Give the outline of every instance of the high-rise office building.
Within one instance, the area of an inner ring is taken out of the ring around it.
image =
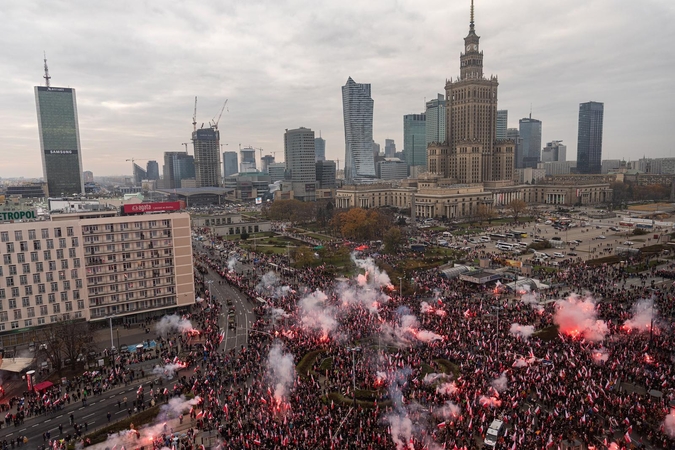
[[[47,185],[47,195],[53,197],[85,193],[84,187],[81,151],[75,89],[51,86],[46,60],[44,64],[46,85],[34,87],[35,93],[44,181]]]
[[[406,164],[410,167],[418,167],[420,172],[426,171],[427,163],[427,159],[426,150],[427,146],[426,135],[426,116],[423,112],[422,114],[411,114],[403,116],[404,147],[403,151],[405,156]]]
[[[223,152],[224,176],[226,177],[238,173],[239,169],[238,164],[238,157],[237,152],[233,151]]]
[[[315,161],[325,161],[325,157],[326,141],[322,137],[318,137],[316,138],[315,139]]]
[[[519,133],[522,140],[522,147],[523,153],[522,166],[516,168],[536,168],[541,159],[542,137],[542,122],[536,119],[532,119],[530,114],[529,118],[520,119],[519,124]]]
[[[331,189],[336,187],[336,161],[323,160],[325,161],[318,161],[315,163],[316,171],[316,179],[318,186],[322,189]]]
[[[556,140],[546,144],[546,146],[542,151],[542,155],[541,162],[559,162],[566,161],[566,146],[560,140]]]
[[[497,140],[503,140],[507,139],[508,119],[508,110],[497,110],[496,137]]]
[[[132,163],[133,167],[133,172],[134,184],[135,186],[139,186],[141,185],[143,180],[148,180],[148,176],[147,171],[135,163]]]
[[[222,182],[220,171],[220,152],[219,131],[214,127],[197,129],[192,134],[194,149],[195,178],[197,187],[217,187],[221,186]]]
[[[284,135],[284,153],[286,168],[286,179],[299,182],[316,182],[316,176],[315,154],[314,141],[314,132],[310,129],[301,126],[300,128],[291,130],[287,129]]]
[[[272,155],[266,155],[262,157],[261,158],[261,172],[264,173],[269,173],[268,170],[269,165],[275,162],[275,157]]]
[[[87,183],[92,183],[94,182],[94,178],[93,173],[92,171],[84,171],[83,174],[84,182]]]
[[[257,170],[256,168],[255,149],[251,147],[240,149],[241,162],[240,165],[240,173],[256,172]]]
[[[185,152],[164,152],[163,179],[163,185],[165,189],[169,189],[182,188],[182,179],[188,179],[195,178],[195,170],[194,159],[192,155],[189,155]]]
[[[148,161],[146,165],[147,179],[150,180],[159,180],[159,166],[157,161],[151,160],[149,161]]]
[[[486,79],[483,73],[483,53],[479,48],[480,37],[476,34],[474,24],[474,12],[472,3],[469,33],[464,39],[465,52],[460,55],[460,78],[449,79],[446,84],[446,142],[428,145],[428,171],[464,184],[513,179],[513,169],[514,143],[510,141],[497,140],[496,134],[498,81],[496,75]]]
[[[379,155],[381,150],[380,144],[379,144],[374,141],[373,140],[372,146],[373,156],[376,160]]]
[[[392,139],[385,139],[385,157],[387,158],[391,158],[395,157],[396,153],[396,148],[395,141]]]
[[[286,165],[283,161],[278,163],[273,163],[268,166],[268,170],[270,178],[272,183],[285,179]]]
[[[436,99],[426,102],[426,109],[425,113],[426,119],[426,143],[427,145],[434,142],[438,143],[442,143],[446,141],[446,103],[443,94],[438,94]],[[393,157],[394,151],[392,155],[386,157]]]
[[[372,150],[373,134],[373,116],[374,102],[371,96],[371,84],[355,83],[353,79],[349,77],[346,84],[342,88],[343,111],[345,134],[345,179],[349,182],[361,182],[374,179],[376,174]]]
[[[577,172],[587,174],[596,174],[601,173],[602,167],[602,148],[604,103],[590,101],[592,102],[581,103],[579,107],[578,132],[577,159]]]
[[[523,154],[522,145],[522,139],[518,128],[507,128],[507,139],[514,142],[514,167],[522,167]]]

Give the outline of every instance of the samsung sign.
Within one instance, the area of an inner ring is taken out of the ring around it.
[[[36,210],[28,210],[26,211],[0,211],[0,220],[6,221],[9,220],[22,220],[37,219],[37,214]]]

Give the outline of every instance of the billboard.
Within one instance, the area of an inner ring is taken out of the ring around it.
[[[137,214],[157,212],[173,211],[177,211],[181,209],[181,202],[177,201],[175,202],[167,202],[147,203],[143,203],[123,205],[123,212],[126,214]]]

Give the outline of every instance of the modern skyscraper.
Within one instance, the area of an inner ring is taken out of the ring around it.
[[[380,154],[381,149],[380,144],[379,144],[374,141],[373,141],[372,145],[373,157],[376,159]]]
[[[321,189],[330,189],[336,187],[336,161],[325,161],[318,161],[315,163],[316,171],[316,180],[318,184]]]
[[[418,172],[425,172],[427,165],[427,157],[426,150],[427,146],[426,135],[426,116],[423,112],[422,114],[411,114],[403,116],[404,146],[403,152],[405,156],[406,162],[409,167],[419,167]]]
[[[385,139],[385,157],[387,158],[391,158],[395,157],[396,153],[396,148],[395,141],[392,139]]]
[[[438,94],[437,99],[434,99],[426,103],[426,143],[427,145],[434,142],[438,143],[442,143],[446,141],[446,103],[443,94]],[[426,147],[425,149],[425,157],[426,155]]]
[[[241,162],[240,165],[240,173],[255,172],[256,168],[255,149],[251,147],[240,149]]]
[[[198,187],[217,187],[221,186],[222,182],[220,171],[220,152],[219,131],[214,127],[209,127],[196,130],[192,133],[192,137],[194,148],[194,158],[196,185]]]
[[[151,160],[149,161],[148,161],[146,165],[147,179],[150,180],[159,180],[159,166],[157,161]]]
[[[294,193],[294,197],[306,201],[316,199],[316,173],[315,150],[314,144],[315,140],[315,134],[311,129],[300,127],[301,128],[290,130],[287,129],[284,135],[284,153],[286,168],[286,180],[292,181],[292,188]]]
[[[238,157],[237,152],[233,151],[223,152],[224,176],[226,177],[230,176],[234,174],[238,173],[239,169],[238,164]]]
[[[523,154],[522,143],[522,139],[518,128],[507,128],[507,139],[514,142],[514,167],[522,167]]]
[[[285,176],[286,166],[284,162],[280,162],[278,163],[273,163],[268,166],[268,170],[271,181],[273,183],[277,181],[284,180]]]
[[[508,117],[508,110],[497,110],[496,136],[497,140],[503,140],[507,139]]]
[[[135,186],[139,186],[141,185],[143,180],[147,180],[148,176],[147,171],[135,163],[132,163],[133,167],[133,171],[134,183]]]
[[[428,171],[465,184],[513,179],[513,155],[515,145],[512,141],[497,140],[496,133],[498,79],[494,76],[486,78],[483,73],[483,54],[479,49],[480,37],[476,35],[474,24],[474,11],[472,2],[469,33],[464,39],[465,52],[460,55],[460,78],[448,80],[445,87],[446,93],[446,142],[428,145]]]
[[[577,157],[577,172],[587,174],[597,174],[601,173],[603,125],[604,107],[603,103],[590,101],[592,102],[581,103],[579,107],[578,134]]]
[[[542,155],[541,162],[561,162],[566,161],[566,146],[562,144],[562,141],[558,140],[547,143],[546,147],[542,151]]]
[[[325,157],[326,141],[321,137],[317,137],[319,138],[315,138],[315,161],[325,161]]]
[[[268,169],[269,165],[275,162],[275,157],[272,155],[266,155],[262,157],[261,158],[261,172],[264,173],[268,173]]]
[[[50,79],[46,59],[44,63],[46,85],[34,87],[35,93],[44,181],[47,185],[47,197],[65,196],[85,193],[84,187],[80,141],[75,89],[50,86]]]
[[[541,159],[542,137],[542,122],[536,119],[532,119],[530,114],[529,118],[520,119],[519,124],[519,133],[522,140],[523,157],[521,166],[516,168],[536,168]]]
[[[163,179],[163,185],[165,189],[173,189],[181,187],[181,181],[184,179],[195,178],[195,169],[193,156],[189,155],[185,152],[164,152]]]
[[[342,87],[343,111],[345,134],[345,180],[356,183],[374,179],[376,175],[372,150],[373,134],[373,116],[374,102],[371,96],[371,84],[356,84],[350,76],[345,86]]]

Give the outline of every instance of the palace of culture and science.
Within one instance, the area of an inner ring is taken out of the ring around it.
[[[481,208],[507,205],[515,198],[530,203],[566,205],[603,203],[611,200],[612,192],[608,182],[591,177],[582,178],[555,179],[542,183],[531,184],[525,180],[517,180],[514,171],[515,141],[496,138],[498,87],[497,76],[485,77],[483,71],[483,53],[480,49],[480,37],[475,33],[474,8],[472,0],[468,35],[464,39],[463,51],[460,56],[460,77],[446,81],[446,142],[431,142],[427,149],[428,172],[411,179],[402,180],[397,184],[358,184],[346,185],[336,190],[336,204],[337,208],[391,206],[401,208],[411,208],[413,216],[455,219],[476,216]]]

